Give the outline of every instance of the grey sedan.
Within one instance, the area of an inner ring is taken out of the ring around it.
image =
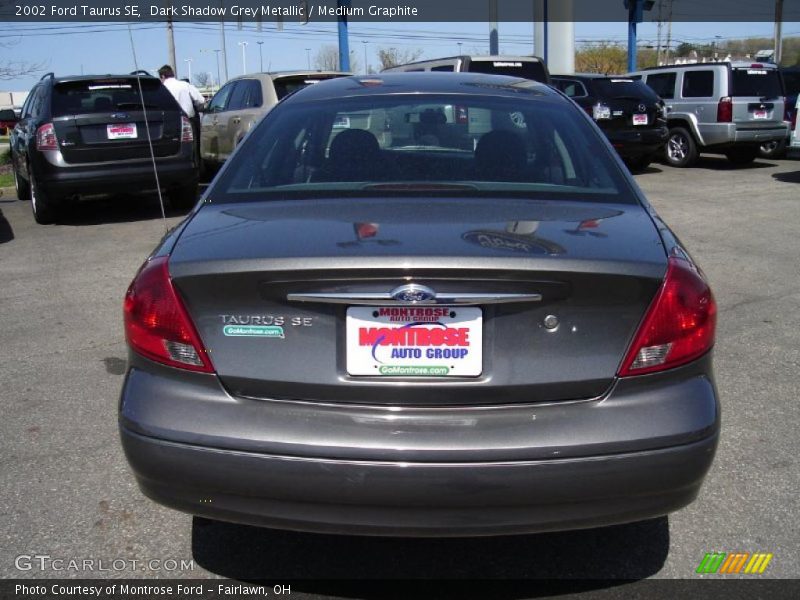
[[[599,526],[651,518],[679,509],[694,500],[715,456],[721,417],[711,368],[717,307],[703,273],[652,208],[598,128],[582,110],[551,88],[529,80],[471,74],[406,73],[334,79],[297,92],[268,114],[238,148],[188,218],[167,236],[138,272],[125,297],[124,314],[130,357],[118,411],[123,448],[142,491],[158,503],[208,518],[304,531],[419,536],[506,534]]]

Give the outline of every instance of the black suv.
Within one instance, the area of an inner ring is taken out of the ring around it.
[[[170,93],[157,78],[142,74],[65,77],[57,78],[51,73],[43,77],[32,90],[23,106],[20,118],[10,135],[11,154],[17,195],[20,200],[30,199],[35,220],[41,224],[56,221],[69,199],[77,196],[157,189],[153,165],[155,159],[160,187],[167,191],[173,208],[185,208],[195,203],[198,186],[198,165],[191,123]]]
[[[627,77],[589,74],[551,75],[552,85],[574,100],[596,121],[614,147],[632,171],[644,170],[668,140],[668,131],[663,101],[644,83]]]

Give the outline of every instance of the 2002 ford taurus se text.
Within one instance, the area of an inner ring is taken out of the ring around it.
[[[476,535],[578,528],[645,519],[682,508],[695,498],[713,459],[719,432],[719,410],[711,366],[717,307],[702,273],[650,206],[591,118],[557,91],[533,81],[497,76],[433,73],[341,78],[306,88],[279,104],[248,136],[188,218],[167,237],[138,272],[126,295],[123,312],[131,359],[121,396],[119,420],[123,446],[142,491],[159,503],[209,518],[299,530],[386,535]]]

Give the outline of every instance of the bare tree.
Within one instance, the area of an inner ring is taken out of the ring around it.
[[[314,67],[321,70],[335,71],[339,70],[339,54],[338,47],[334,45],[323,45],[318,51],[314,59]],[[356,74],[359,70],[360,66],[356,56],[355,51],[350,51],[350,71]]]
[[[377,55],[381,65],[380,69],[384,69],[413,62],[423,55],[423,49],[409,49],[403,50],[393,47],[387,48],[378,48]]]
[[[622,73],[627,72],[627,52],[625,48],[611,42],[605,41],[586,46],[576,52],[575,59],[575,68],[576,72],[611,74]]]
[[[200,88],[210,87],[212,84],[212,78],[211,73],[207,72],[199,72],[194,75],[194,82],[197,87]]]
[[[0,63],[0,80],[10,80],[24,77],[41,71],[46,67],[46,63],[42,62],[35,63],[27,61],[15,60],[2,60]],[[19,43],[19,40],[11,42],[0,42],[0,49],[8,48]]]

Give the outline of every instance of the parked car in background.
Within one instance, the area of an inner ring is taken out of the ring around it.
[[[784,119],[789,125],[789,135],[782,140],[778,140],[762,144],[760,148],[759,155],[765,158],[782,158],[786,153],[787,146],[791,145],[791,138],[796,124],[797,112],[796,106],[800,89],[800,67],[781,67],[779,70],[783,80],[785,99],[785,115]]]
[[[164,240],[136,274],[123,303],[129,362],[118,405],[121,442],[141,490],[154,501],[199,516],[278,528],[330,533],[419,536],[491,535],[593,527],[649,519],[692,503],[714,458],[721,416],[711,367],[717,305],[702,272],[652,208],[603,135],[579,107],[551,87],[526,79],[468,73],[390,73],[325,81],[293,94],[264,117],[218,174],[195,211]],[[416,137],[413,126],[424,113],[447,114],[455,106],[457,115],[489,115],[477,141],[466,123],[454,123],[447,137]],[[373,124],[388,123],[392,136],[379,137]]]
[[[7,135],[10,131],[15,126],[19,119],[19,116],[13,108],[7,108],[5,109],[0,109],[0,134]]]
[[[23,106],[21,116],[11,133],[10,140],[14,179],[18,198],[31,201],[34,217],[39,224],[56,221],[66,208],[68,199],[85,195],[109,194],[156,189],[154,158],[160,185],[167,193],[172,204],[177,207],[189,207],[196,201],[198,186],[198,167],[191,124],[174,99],[157,78],[139,75],[90,75],[71,77],[56,77],[51,73],[44,76],[32,90]]]
[[[514,76],[546,83],[550,82],[549,71],[541,58],[532,56],[498,55],[479,56],[475,55],[463,55],[458,56],[418,61],[385,69],[381,72],[465,72]]]
[[[552,85],[571,98],[595,120],[619,154],[633,171],[640,171],[646,168],[663,148],[668,136],[668,132],[664,102],[644,83],[624,76],[611,76],[595,74],[575,74],[571,75],[551,75]]]
[[[748,164],[756,158],[761,144],[785,139],[788,127],[784,122],[784,100],[781,79],[775,64],[744,62],[720,62],[656,67],[628,75],[642,80],[665,101],[670,132],[665,149],[665,158],[668,164],[677,167],[688,167],[695,163],[700,153],[717,153],[726,155],[731,162],[738,165]]]
[[[325,80],[349,75],[349,73],[330,71],[287,71],[271,73],[257,73],[246,75],[229,80],[213,97],[205,108],[201,117],[201,137],[200,150],[203,170],[213,170],[219,167],[230,155],[258,120],[285,96],[305,87]]]
[[[797,117],[800,112],[800,97],[797,98],[795,105],[795,109],[792,122],[791,121],[792,129],[792,133],[790,137],[789,148],[788,155],[793,158],[800,158],[800,123]]]

